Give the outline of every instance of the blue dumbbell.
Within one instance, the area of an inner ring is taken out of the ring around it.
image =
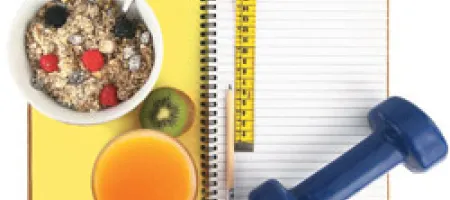
[[[285,189],[277,180],[270,180],[264,183],[252,191],[249,197],[250,200],[345,200],[377,178],[381,176],[397,165],[404,162],[408,169],[421,172],[428,169],[446,156],[448,147],[439,129],[427,115],[417,107],[408,101],[398,97],[392,97],[383,102],[371,110],[368,116],[369,123],[373,131],[371,135],[346,153],[307,179],[297,186],[289,190]]]

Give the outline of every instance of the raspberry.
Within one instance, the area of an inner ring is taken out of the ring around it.
[[[91,72],[95,72],[100,70],[103,68],[104,64],[104,58],[100,51],[98,50],[88,50],[87,52],[86,50],[82,56],[82,61],[86,69]]]
[[[116,106],[119,102],[117,96],[117,89],[114,85],[110,84],[104,86],[100,93],[99,99],[100,103],[103,107],[111,107]]]
[[[40,58],[40,67],[46,72],[50,73],[58,70],[58,64],[59,60],[57,56],[53,54],[47,54],[49,55],[45,55]]]

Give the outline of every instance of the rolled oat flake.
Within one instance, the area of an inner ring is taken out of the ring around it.
[[[128,66],[130,71],[134,72],[138,71],[141,65],[141,56],[139,55],[135,55],[131,57],[128,62]]]
[[[78,46],[82,44],[84,40],[83,38],[84,37],[78,34],[74,34],[74,35],[69,36],[68,41],[73,45]]]

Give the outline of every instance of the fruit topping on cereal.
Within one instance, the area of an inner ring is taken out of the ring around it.
[[[68,76],[68,82],[69,84],[78,85],[82,83],[86,80],[88,75],[87,74],[86,72],[80,69],[78,69],[74,71]]]
[[[50,7],[45,11],[45,24],[48,26],[58,28],[62,27],[66,22],[69,15],[68,9],[61,5],[54,5]]]
[[[119,102],[117,96],[117,89],[114,85],[110,84],[108,84],[103,87],[100,93],[99,99],[100,103],[103,107],[109,107],[116,106]]]
[[[81,45],[83,43],[84,39],[82,35],[78,34],[74,34],[74,35],[69,36],[68,40],[72,45],[77,46]]]
[[[136,34],[136,27],[135,23],[131,20],[129,20],[125,15],[121,15],[123,16],[118,17],[116,21],[116,25],[114,27],[114,32],[115,36],[121,38],[125,38],[132,39]]]
[[[124,48],[123,53],[124,59],[128,59],[130,58],[134,55],[136,55],[136,50],[135,52],[134,47],[133,47],[128,46]]]
[[[45,72],[50,73],[58,70],[58,64],[59,60],[57,56],[53,54],[49,54],[47,55],[43,55],[40,59],[40,66]]]
[[[135,72],[139,70],[141,65],[141,56],[139,55],[135,55],[131,57],[128,61],[128,67],[130,71]]]
[[[93,49],[95,50],[88,50],[83,53],[82,57],[82,61],[86,69],[91,72],[95,72],[101,70],[103,67],[105,62],[102,54],[99,50]]]
[[[113,53],[116,47],[116,45],[114,41],[110,40],[102,40],[101,42],[100,40],[99,48],[100,52],[107,54],[109,54]]]
[[[140,40],[141,44],[148,44],[150,42],[150,38],[151,36],[149,32],[147,30],[145,33],[144,31],[141,35],[141,36]]]

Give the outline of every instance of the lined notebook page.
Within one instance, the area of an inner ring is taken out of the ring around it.
[[[370,108],[387,97],[387,0],[257,0],[256,62],[255,79],[255,151],[251,153],[236,153],[235,175],[236,187],[236,199],[245,200],[251,190],[269,178],[276,178],[289,189],[297,184],[365,138],[371,132],[366,121],[366,116]],[[218,191],[209,199],[225,199],[225,95],[228,84],[233,83],[234,75],[234,12],[235,2],[231,0],[216,1],[217,27],[217,85],[218,117],[210,117],[218,120],[217,144],[218,150],[218,185],[209,189]],[[387,200],[387,178],[383,177],[352,198],[358,200]]]

